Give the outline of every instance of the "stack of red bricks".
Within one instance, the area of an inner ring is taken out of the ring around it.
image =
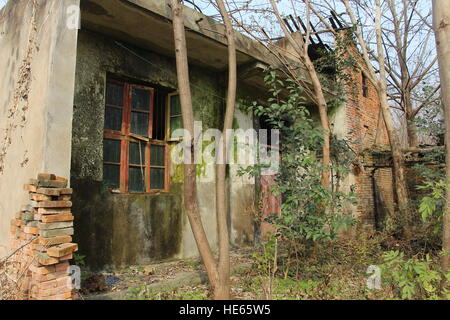
[[[74,218],[71,212],[72,203],[71,201],[72,189],[67,188],[67,179],[50,174],[39,174],[37,179],[31,179],[28,184],[24,184],[24,189],[29,192],[29,204],[22,207],[21,211],[12,222],[13,248],[18,248],[25,243],[32,242],[21,250],[22,254],[18,256],[21,270],[26,270],[27,282],[25,280],[28,297],[34,300],[64,300],[73,298],[72,282],[69,273],[69,260],[73,258],[73,252],[78,249],[78,245],[72,242],[72,236],[74,232],[73,225]]]

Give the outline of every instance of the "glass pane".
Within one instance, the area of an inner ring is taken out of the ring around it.
[[[145,156],[146,144],[144,143],[137,143],[131,142],[129,145],[129,163],[131,164],[140,165],[144,165],[145,163]]]
[[[105,119],[104,128],[110,130],[121,131],[122,123],[122,109],[113,108],[109,107],[105,107]]]
[[[164,188],[164,173],[165,169],[159,168],[151,168],[151,174],[150,181],[151,183],[150,188],[153,190],[163,190]]]
[[[150,152],[151,150],[150,160],[151,166],[164,166],[164,154],[165,148],[166,147],[162,146],[151,145],[151,147]]]
[[[153,131],[152,138],[158,140],[165,140],[166,128],[166,94],[162,91],[156,90],[155,92],[153,122]]]
[[[171,116],[180,115],[181,115],[181,108],[180,99],[179,95],[173,95],[175,96],[171,96],[171,102],[170,100],[171,108]]]
[[[145,192],[145,168],[143,167],[129,167],[129,191],[132,192]]]
[[[132,88],[132,109],[149,111],[150,109],[150,91],[148,90],[136,88]]]
[[[111,162],[120,163],[121,151],[121,142],[120,140],[116,140],[104,139],[103,142],[103,158],[105,162]]]
[[[147,113],[133,112],[131,114],[131,132],[145,137],[148,137],[149,125],[149,116]]]
[[[119,106],[123,106],[123,85],[115,83],[109,82],[107,83],[106,92],[106,104],[114,105]]]
[[[103,167],[103,183],[106,187],[116,189],[120,187],[120,166],[118,165],[112,165],[104,164]]]
[[[173,132],[177,129],[179,129],[183,128],[182,116],[181,118],[181,115],[180,117],[176,117],[170,118],[170,134],[171,138],[173,136]]]

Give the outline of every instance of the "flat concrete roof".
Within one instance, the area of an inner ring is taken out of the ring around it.
[[[82,27],[101,33],[110,35],[119,40],[169,56],[174,56],[174,49],[173,30],[171,20],[172,15],[168,0],[81,0],[81,11]],[[224,25],[209,17],[188,7],[184,7],[187,47],[189,61],[194,64],[208,67],[219,71],[226,70],[228,65],[227,44]],[[237,48],[237,58],[238,66],[248,66],[255,63],[263,63],[267,65],[280,65],[277,60],[262,44],[236,32]]]

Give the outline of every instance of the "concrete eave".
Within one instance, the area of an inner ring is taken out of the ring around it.
[[[169,56],[174,56],[174,50],[173,31],[171,21],[171,10],[167,0],[81,0],[81,27],[108,35],[125,42]],[[184,7],[188,56],[190,63],[214,69],[218,71],[226,70],[228,65],[227,44],[224,25],[190,8]],[[263,45],[237,32],[237,56],[238,66],[247,65],[258,62],[268,65],[277,65],[276,59]]]

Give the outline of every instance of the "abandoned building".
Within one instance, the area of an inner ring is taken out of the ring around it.
[[[105,269],[198,255],[196,245],[183,210],[183,166],[171,163],[169,153],[178,140],[171,135],[181,124],[170,8],[166,0],[38,0],[34,9],[31,1],[18,0],[9,2],[0,12],[0,100],[1,155],[0,195],[0,257],[8,247],[9,221],[28,199],[22,191],[22,185],[39,172],[50,172],[69,179],[73,189],[74,241],[78,243],[80,253],[86,256],[87,265],[94,269]],[[185,8],[185,17],[190,76],[195,118],[203,123],[203,129],[221,127],[225,104],[227,76],[227,50],[224,26],[194,9]],[[359,89],[358,96],[330,112],[334,134],[353,140],[355,151],[361,151],[376,144],[384,145],[388,142],[375,89],[359,72],[354,77]],[[253,244],[261,228],[256,228],[252,214],[260,192],[271,180],[267,178],[253,179],[237,175],[238,165],[230,165],[228,174],[229,188],[229,219],[231,244],[236,247]],[[264,82],[264,68],[277,63],[262,45],[238,33],[237,37],[238,77],[238,102],[260,100],[268,94]],[[346,182],[347,187],[358,185],[359,205],[348,209],[368,225],[374,225],[374,178],[387,206],[392,200],[392,175],[389,167],[371,168],[367,163],[364,171],[356,165]],[[208,237],[215,245],[216,233],[214,167],[207,164],[198,175],[198,198],[200,210]],[[245,129],[259,126],[259,120],[237,108],[235,116],[235,127]],[[81,22],[79,28],[67,26],[74,7],[81,7]],[[269,195],[265,201],[267,211],[277,210],[279,200]]]

